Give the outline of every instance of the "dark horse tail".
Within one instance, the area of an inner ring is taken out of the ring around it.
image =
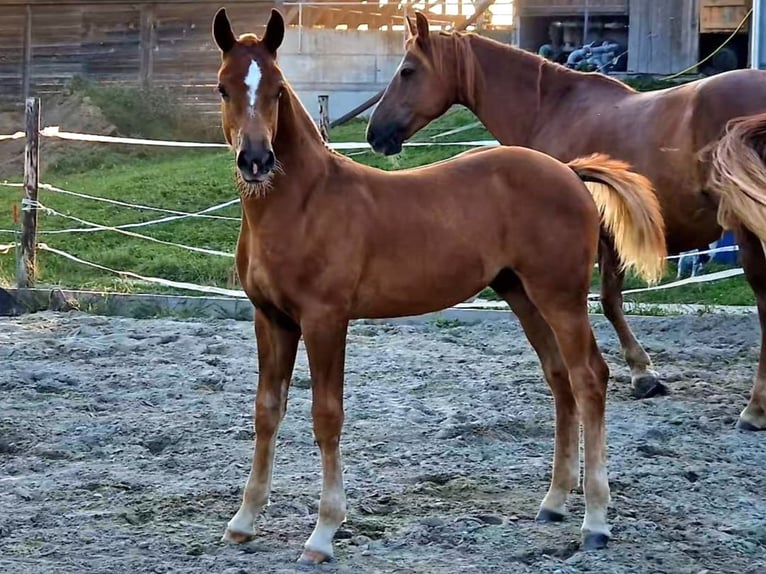
[[[729,121],[724,134],[711,148],[711,168],[708,187],[719,195],[718,222],[725,229],[730,229],[740,226],[744,226],[758,236],[763,243],[766,239],[766,112],[756,115],[739,118]]]
[[[567,164],[585,183],[599,209],[602,225],[613,239],[615,248],[621,260],[623,269],[632,269],[647,282],[654,283],[662,278],[667,254],[664,223],[658,199],[651,183],[646,177],[630,170],[630,165],[623,161],[611,158],[604,154],[593,154],[572,160]]]

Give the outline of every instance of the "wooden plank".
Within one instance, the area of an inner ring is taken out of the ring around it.
[[[732,32],[740,23],[752,7],[752,0],[701,0],[699,15],[699,25],[700,33]],[[740,30],[745,33],[749,27],[749,22],[746,22]]]
[[[30,95],[32,48],[32,11],[31,6],[26,6],[25,26],[24,31],[22,72],[23,76],[22,85],[22,96],[26,102]]]

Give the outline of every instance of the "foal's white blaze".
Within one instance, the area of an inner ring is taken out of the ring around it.
[[[254,112],[254,108],[256,100],[257,89],[262,76],[260,67],[256,61],[251,61],[247,75],[245,78],[245,83],[247,87],[249,103],[248,111],[251,116]]]

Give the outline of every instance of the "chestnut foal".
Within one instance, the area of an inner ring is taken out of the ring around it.
[[[509,303],[538,355],[555,400],[556,440],[552,482],[538,514],[541,520],[561,520],[568,493],[579,481],[579,421],[584,427],[586,512],[582,526],[585,548],[605,547],[610,533],[606,518],[610,490],[607,481],[604,415],[608,368],[598,349],[587,315],[587,295],[601,229],[611,232],[625,262],[651,280],[661,277],[665,253],[662,218],[648,180],[627,170],[627,165],[599,155],[564,163],[531,149],[499,147],[412,170],[388,172],[361,165],[327,148],[311,118],[284,77],[275,59],[284,35],[284,20],[274,9],[262,39],[250,33],[236,38],[223,8],[214,18],[213,35],[223,59],[218,75],[224,135],[236,155],[236,173],[243,214],[235,261],[242,286],[254,305],[259,374],[255,406],[255,442],[252,466],[239,510],[228,524],[224,539],[238,543],[252,538],[255,519],[269,500],[277,430],[286,410],[288,390],[300,337],[304,339],[311,374],[313,431],[320,450],[323,478],[318,520],[301,557],[303,563],[318,563],[333,557],[332,537],[345,518],[346,508],[339,443],[344,416],[343,387],[347,327],[351,319],[407,316],[436,311],[459,303],[489,285]]]

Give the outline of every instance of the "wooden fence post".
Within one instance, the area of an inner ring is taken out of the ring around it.
[[[25,110],[25,126],[26,132],[24,178],[24,196],[22,200],[22,215],[18,265],[17,270],[17,288],[25,288],[32,287],[35,283],[38,200],[39,161],[40,103],[39,98],[27,98]]]
[[[325,142],[329,142],[330,121],[329,118],[329,95],[318,95],[319,109],[319,130]]]

